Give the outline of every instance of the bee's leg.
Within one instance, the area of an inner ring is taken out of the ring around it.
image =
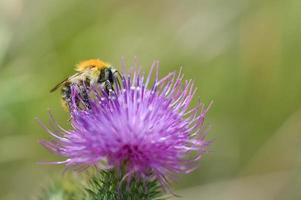
[[[120,72],[116,70],[113,74],[116,79],[120,78],[121,80],[122,78],[122,76]]]
[[[78,96],[76,96],[75,98],[75,102],[77,109],[80,105],[80,100]],[[71,103],[70,101],[69,105],[69,107]]]
[[[105,90],[109,95],[113,90],[113,88],[111,82],[108,80],[106,80],[105,83]]]
[[[115,83],[116,81],[118,89],[121,89],[121,85],[120,80],[122,80],[122,78],[121,74],[117,71],[116,70],[113,74],[113,79]]]
[[[90,109],[90,104],[89,99],[88,88],[87,88],[84,86],[80,86],[80,97],[83,103],[86,108]]]

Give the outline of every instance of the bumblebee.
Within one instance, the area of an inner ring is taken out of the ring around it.
[[[78,96],[75,97],[75,100],[78,107],[81,103],[88,108],[90,107],[89,102],[89,88],[90,88],[98,84],[103,87],[106,92],[110,92],[110,91],[114,90],[114,84],[120,85],[119,79],[121,79],[121,74],[115,69],[110,64],[98,59],[91,59],[80,62],[75,69],[76,73],[60,82],[55,87],[50,90],[50,92],[53,92],[59,88],[61,88],[61,92],[62,100],[64,107],[70,107],[72,99],[71,94],[71,86],[76,86],[78,89]]]

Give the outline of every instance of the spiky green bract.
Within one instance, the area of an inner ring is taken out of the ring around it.
[[[133,177],[129,180],[122,180],[122,176],[118,172],[114,170],[108,171],[101,171],[96,175],[92,178],[87,189],[86,189],[88,196],[88,200],[164,200],[162,188],[157,180],[153,179],[145,180],[140,179],[142,178]]]

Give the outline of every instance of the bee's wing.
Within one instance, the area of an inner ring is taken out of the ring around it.
[[[59,83],[50,90],[50,92],[53,92],[63,85],[65,83],[68,81],[71,81],[75,79],[83,73],[77,73],[73,75],[69,77],[68,77]]]
[[[50,92],[54,92],[56,90],[66,82],[69,78],[67,78],[65,79],[53,87],[50,91]]]

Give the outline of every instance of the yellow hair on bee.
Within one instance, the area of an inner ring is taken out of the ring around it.
[[[68,104],[65,100],[61,99],[61,104],[64,110],[67,111],[68,111]]]
[[[88,59],[90,60],[86,60],[81,62],[77,65],[76,64],[76,68],[75,70],[79,72],[81,72],[87,69],[91,69],[94,68],[100,70],[98,69],[102,69],[110,66],[110,64],[98,59]]]

